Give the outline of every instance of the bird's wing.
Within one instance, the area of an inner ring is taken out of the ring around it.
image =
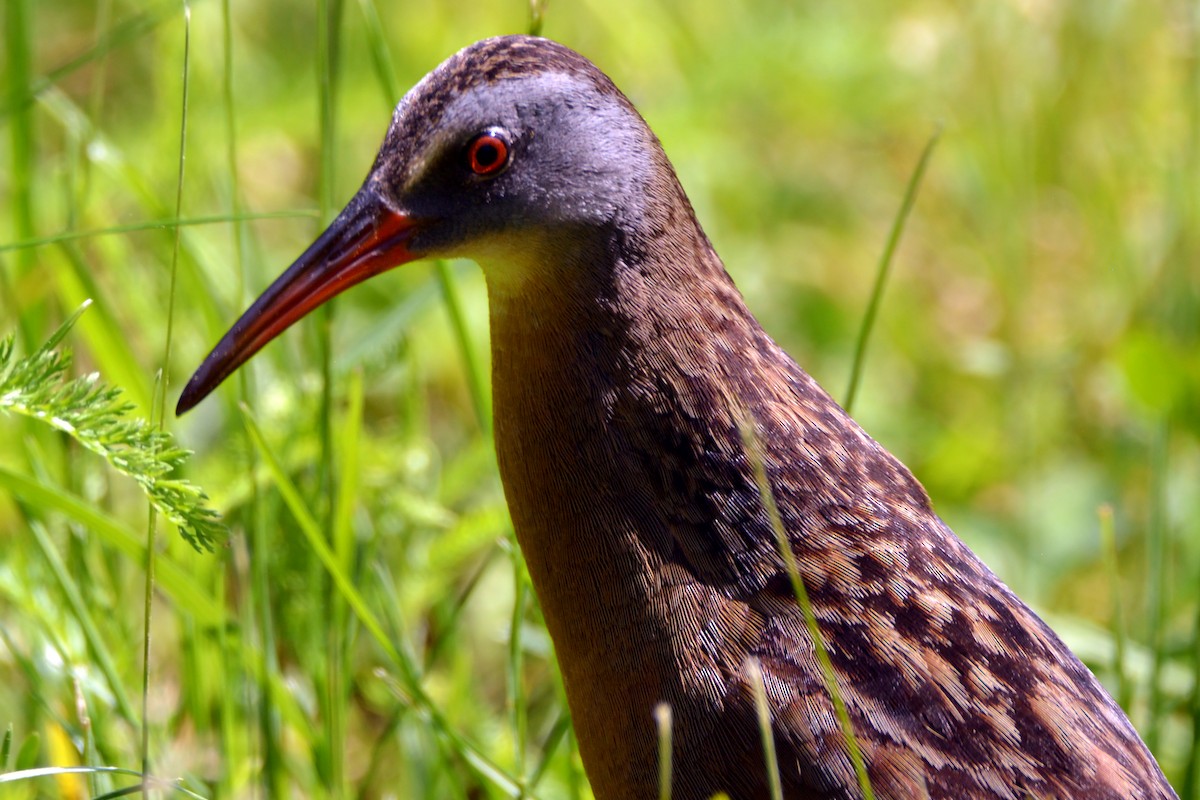
[[[705,368],[664,381],[641,399],[659,407],[648,417],[642,408],[632,450],[646,453],[644,469],[673,540],[672,560],[731,606],[720,618],[750,627],[755,639],[735,655],[758,660],[773,713],[784,783],[825,797],[854,797],[857,781],[831,697],[782,558],[755,472],[754,455],[731,417],[715,426],[713,409],[745,407],[753,420],[770,488],[873,783],[878,797],[1065,798],[1173,798],[1173,793],[1121,710],[1056,635],[975,556],[932,511],[926,493],[905,467],[863,432],[814,381],[764,336],[752,358],[775,362],[776,378],[761,380],[762,369],[721,381],[707,381]],[[751,703],[746,663],[724,663],[730,704]],[[723,631],[723,641],[744,641],[746,631]]]

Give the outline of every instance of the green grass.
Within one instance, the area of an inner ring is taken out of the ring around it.
[[[856,344],[897,209],[931,132],[943,130],[891,264],[854,400],[856,418],[915,471],[952,527],[1058,630],[1128,708],[1183,798],[1200,800],[1200,129],[1200,14],[1195,3],[1046,2],[753,4],[609,2],[547,5],[541,30],[592,57],[636,102],[663,141],[712,239],[764,325],[820,382],[839,393],[855,373]],[[412,265],[359,287],[282,338],[190,416],[162,423],[196,454],[183,471],[224,514],[233,536],[216,554],[195,553],[161,516],[154,525],[138,486],[46,424],[0,413],[0,726],[10,727],[0,771],[76,764],[150,770],[204,796],[588,797],[547,636],[510,530],[491,449],[485,292],[471,264]],[[150,420],[163,371],[168,406],[191,370],[247,303],[302,250],[364,177],[400,93],[451,52],[483,36],[528,29],[531,11],[521,2],[462,4],[194,2],[186,65],[183,4],[6,0],[0,39],[0,336],[14,334],[19,355],[33,352],[86,298],[94,304],[65,339],[80,375],[96,371]],[[100,795],[137,779],[101,773],[0,783],[2,797]],[[146,552],[156,553],[147,666],[142,659]]]

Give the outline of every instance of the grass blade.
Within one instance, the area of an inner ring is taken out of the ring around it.
[[[116,519],[97,509],[93,503],[60,488],[40,482],[12,471],[0,465],[0,487],[26,502],[43,510],[52,510],[79,524],[105,544],[129,558],[141,562],[145,556],[145,543],[129,528]],[[158,579],[157,588],[175,601],[180,609],[194,618],[199,624],[209,627],[217,627],[225,624],[226,616],[221,606],[214,601],[210,594],[193,579],[187,569],[160,554],[157,567]]]
[[[390,660],[396,663],[401,661],[400,655],[384,631],[378,620],[343,569],[322,533],[316,518],[303,499],[300,491],[288,476],[266,441],[248,409],[243,408],[243,418],[255,448],[267,467],[281,496],[312,550],[316,555],[344,599]]]
[[[746,665],[747,676],[752,690],[764,754],[771,800],[783,800],[781,779],[775,746],[769,706],[761,667],[757,659],[750,659]]]
[[[824,681],[831,698],[851,763],[855,771],[864,800],[875,800],[864,759],[839,687],[834,669],[795,557],[766,472],[763,449],[752,419],[746,419],[742,425],[743,444],[753,469],[758,491],[774,532],[777,546],[782,558],[797,601],[800,607],[821,668]],[[761,685],[761,668],[755,665],[759,672]]]
[[[94,621],[76,581],[72,577],[45,529],[41,524],[33,522],[29,529],[43,557],[54,575],[60,589],[87,642],[89,651],[96,660],[98,667],[115,699],[118,712],[130,725],[137,726],[139,718],[124,691],[122,682],[104,639]]]
[[[672,793],[672,718],[671,707],[666,703],[660,703],[655,707],[654,714],[658,739],[659,793],[659,800],[670,800]]]
[[[876,271],[876,278],[866,312],[859,330],[851,370],[850,380],[843,405],[848,414],[851,410],[856,397],[865,360],[868,343],[881,302],[892,260],[908,217],[915,202],[918,189],[941,133],[940,126],[928,140],[907,185],[901,205],[894,220]]]

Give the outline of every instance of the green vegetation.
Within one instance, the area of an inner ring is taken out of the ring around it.
[[[520,2],[400,4],[268,0],[168,2],[6,0],[0,24],[0,337],[14,336],[11,363],[34,354],[88,297],[94,304],[56,346],[58,363],[120,389],[132,416],[161,425],[196,455],[168,476],[203,488],[230,531],[215,553],[194,551],[138,487],[63,431],[0,406],[0,728],[0,772],[76,765],[152,771],[169,797],[187,789],[202,796],[588,797],[549,644],[508,523],[489,438],[485,294],[472,264],[411,265],[363,285],[285,335],[188,417],[161,419],[158,374],[167,375],[166,402],[248,302],[304,248],[366,174],[399,94],[455,49],[485,36],[529,29],[530,9]],[[919,475],[948,523],[1065,637],[1126,706],[1184,798],[1200,800],[1200,52],[1200,6],[1188,1],[1034,0],[738,4],[610,1],[538,5],[542,32],[588,54],[632,97],[663,141],[715,245],[766,327],[822,383],[843,397],[879,264],[915,165],[935,129],[942,132],[895,253],[856,391],[855,416]],[[3,798],[98,795],[136,782],[127,773],[93,771],[0,782]],[[148,659],[143,663],[147,549],[155,554]]]
[[[183,537],[199,550],[211,551],[216,540],[224,537],[215,512],[203,505],[204,495],[187,482],[164,477],[183,465],[186,455],[163,431],[149,427],[143,420],[125,418],[132,406],[121,399],[120,390],[99,383],[96,372],[64,383],[61,376],[70,368],[70,357],[55,349],[87,306],[83,306],[69,318],[47,342],[29,357],[13,361],[13,336],[0,341],[0,410],[39,420],[64,433],[85,448],[105,458],[113,469],[130,476],[142,487],[154,508],[178,526]]]

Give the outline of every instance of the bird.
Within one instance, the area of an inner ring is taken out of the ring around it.
[[[938,517],[924,488],[900,462],[870,437],[760,326],[713,249],[658,139],[626,96],[589,59],[550,39],[504,35],[471,44],[435,68],[400,100],[364,185],[322,235],[256,300],[203,361],[181,394],[176,413],[187,412],[280,332],[336,294],[387,269],[422,258],[466,257],[481,266],[489,296],[495,444],[506,503],[558,660],[585,770],[598,800],[659,797],[657,708],[670,709],[672,798],[768,798],[775,772],[783,797],[816,800],[942,798],[1131,800],[1177,797],[1125,714],[1076,656]],[[789,554],[812,616],[808,618],[788,568]],[[757,708],[765,701],[770,737],[765,739]]]

